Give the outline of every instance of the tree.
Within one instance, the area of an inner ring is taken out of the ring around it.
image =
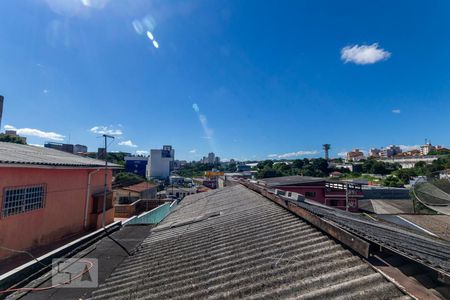
[[[116,186],[127,186],[143,182],[145,181],[145,179],[133,173],[125,172],[121,172],[116,175],[113,184]]]
[[[294,160],[292,164],[292,168],[301,169],[304,165],[304,161],[299,159],[295,159],[297,160]]]
[[[414,168],[408,168],[404,169],[400,169],[393,172],[393,176],[394,175],[398,178],[404,183],[408,183],[412,178],[418,175],[416,169]]]
[[[269,167],[270,169],[273,165],[273,161],[271,160],[264,160],[266,161],[262,161],[257,164],[257,169],[264,169],[265,167]]]
[[[8,135],[4,134],[0,134],[0,142],[6,142],[20,144],[26,144],[21,137]]]
[[[395,176],[390,175],[384,180],[383,184],[384,186],[395,187],[402,187],[404,186],[404,182],[402,180]]]
[[[278,177],[283,176],[283,173],[275,169],[268,167],[265,168],[261,170],[258,170],[256,176],[258,179],[274,177]]]

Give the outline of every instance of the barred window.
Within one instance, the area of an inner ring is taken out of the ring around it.
[[[45,189],[44,185],[36,185],[32,186],[20,187],[7,188],[4,190],[3,201],[1,216],[5,217],[34,210],[39,209],[44,207]]]

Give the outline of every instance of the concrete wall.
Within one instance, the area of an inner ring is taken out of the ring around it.
[[[88,173],[94,171],[86,169],[28,168],[20,168],[0,167],[0,208],[3,208],[3,195],[5,188],[44,184],[46,187],[45,204],[43,208],[5,217],[0,217],[0,246],[21,250],[49,244],[60,238],[85,231],[84,222],[88,177]],[[91,174],[91,195],[103,191],[104,177],[104,170]],[[101,223],[101,214],[92,215],[92,197],[89,197],[89,204],[88,213],[89,226],[97,227]],[[106,214],[108,223],[113,222],[113,209]],[[0,250],[0,258],[9,256],[13,253]],[[111,171],[109,171],[107,182],[111,183]],[[100,216],[100,223],[98,222]]]

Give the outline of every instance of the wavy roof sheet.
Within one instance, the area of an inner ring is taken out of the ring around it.
[[[179,205],[161,224],[156,227],[134,255],[126,259],[115,271],[92,295],[94,299],[157,299],[278,298],[325,299],[341,297],[347,299],[390,299],[399,297],[409,299],[402,292],[358,257],[312,226],[264,197],[242,186],[238,186],[187,196]]]
[[[72,167],[104,167],[104,161],[81,156],[53,149],[28,145],[17,144],[4,142],[0,142],[0,164],[9,164],[41,166]],[[108,166],[112,168],[120,168],[120,165],[109,163]]]

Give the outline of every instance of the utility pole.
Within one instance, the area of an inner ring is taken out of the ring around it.
[[[104,140],[104,155],[105,163],[104,182],[104,197],[103,201],[102,218],[102,226],[104,229],[105,225],[105,216],[106,209],[107,189],[107,180],[108,172],[107,149],[107,139],[109,138],[114,139],[114,137],[109,135],[103,134]]]

